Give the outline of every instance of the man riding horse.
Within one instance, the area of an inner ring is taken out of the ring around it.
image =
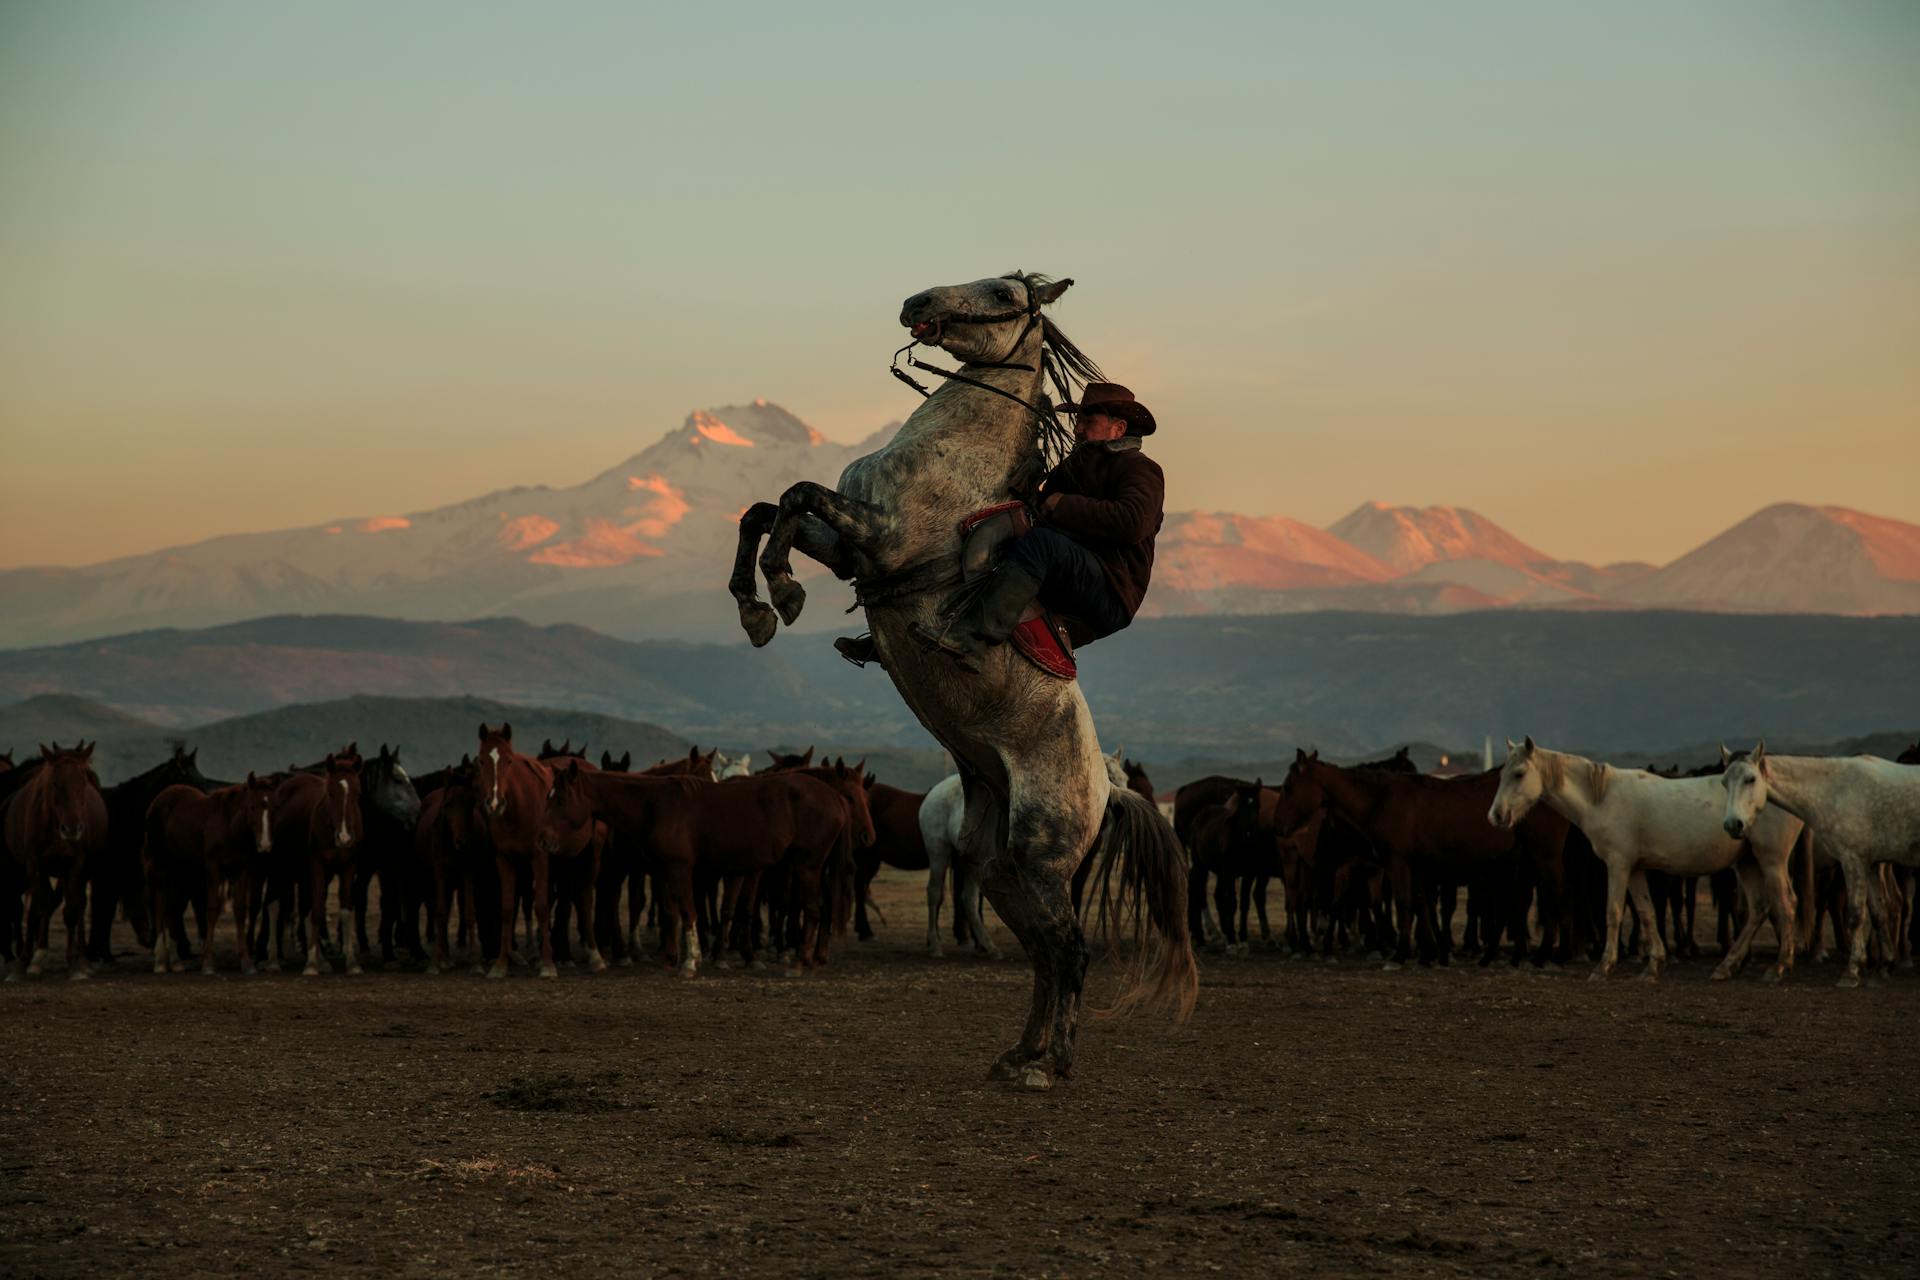
[[[1126,386],[1097,381],[1087,386],[1078,403],[1058,406],[1074,416],[1077,447],[1042,481],[1037,523],[1008,544],[999,564],[983,585],[937,627],[914,623],[911,632],[923,648],[946,654],[965,671],[977,674],[987,650],[1007,642],[1021,624],[1042,626],[1036,605],[1071,623],[1072,640],[1079,646],[1127,628],[1142,603],[1151,576],[1155,539],[1163,520],[1164,477],[1160,466],[1142,452],[1142,441],[1157,429],[1153,415]],[[843,654],[860,665],[875,659],[871,638],[836,642]]]

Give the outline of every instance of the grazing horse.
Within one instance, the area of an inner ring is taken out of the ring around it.
[[[55,900],[55,881],[63,894],[69,978],[77,980],[91,976],[85,955],[84,922],[87,879],[97,872],[107,836],[108,816],[97,778],[89,764],[96,744],[80,742],[70,749],[41,745],[41,766],[8,801],[4,825],[5,842],[28,894],[23,949],[27,976],[38,976],[43,970],[47,946],[47,932]]]
[[[1444,883],[1466,882],[1505,902],[1505,928],[1513,937],[1512,963],[1518,964],[1528,947],[1527,909],[1536,884],[1540,892],[1541,948],[1534,961],[1542,964],[1555,941],[1565,944],[1564,856],[1569,823],[1550,809],[1535,809],[1511,828],[1494,829],[1484,819],[1499,784],[1499,771],[1446,780],[1367,769],[1345,769],[1319,760],[1317,753],[1298,752],[1283,784],[1293,813],[1306,815],[1323,806],[1363,830],[1386,863],[1399,927],[1393,967],[1409,959],[1417,895],[1421,921],[1443,958],[1449,941],[1433,908],[1437,889]],[[1492,962],[1504,927],[1497,914],[1487,916],[1481,964]]]
[[[1725,792],[1724,825],[1728,835],[1741,840],[1756,828],[1767,805],[1776,806],[1807,824],[1844,873],[1852,925],[1847,968],[1838,984],[1843,987],[1858,987],[1869,935],[1877,929],[1886,957],[1898,956],[1896,930],[1876,865],[1883,862],[1920,867],[1920,771],[1876,757],[1821,758],[1768,755],[1763,740],[1750,752],[1724,753],[1728,765],[1721,781]]]
[[[855,584],[881,663],[911,711],[955,760],[965,792],[962,855],[1035,966],[1029,1017],[1017,1043],[996,1057],[990,1075],[1040,1089],[1069,1073],[1089,953],[1069,881],[1096,846],[1103,870],[1100,919],[1109,937],[1122,913],[1132,916],[1132,957],[1117,1006],[1123,1007],[1152,994],[1169,999],[1181,1016],[1190,1011],[1199,985],[1184,912],[1184,857],[1156,807],[1109,781],[1080,684],[1048,675],[1007,644],[994,649],[978,674],[961,673],[946,656],[923,651],[910,636],[915,625],[934,628],[960,574],[962,522],[986,508],[1033,499],[1051,458],[1063,452],[1064,435],[1042,398],[1043,369],[1053,371],[1056,391],[1067,394],[1072,380],[1099,380],[1101,372],[1042,314],[1072,283],[1019,272],[925,291],[906,300],[900,318],[913,341],[940,347],[964,362],[879,451],[849,463],[835,489],[805,481],[743,513],[730,590],[751,643],[766,645],[781,622],[795,623],[806,600],[789,561],[795,547]],[[774,607],[757,599],[754,552],[765,537],[758,559]]]
[[[1646,979],[1656,980],[1665,964],[1667,951],[1656,921],[1645,871],[1652,868],[1676,876],[1712,875],[1738,862],[1748,902],[1747,925],[1711,976],[1726,980],[1741,968],[1763,921],[1762,901],[1770,910],[1780,945],[1776,965],[1766,976],[1776,982],[1792,970],[1798,936],[1787,864],[1805,824],[1783,812],[1770,811],[1734,839],[1722,825],[1724,798],[1717,778],[1678,779],[1637,770],[1622,770],[1576,755],[1539,748],[1529,735],[1520,745],[1510,741],[1498,788],[1487,813],[1490,825],[1510,831],[1541,801],[1581,829],[1607,869],[1606,942],[1601,960],[1590,976],[1597,980],[1609,976],[1617,962],[1624,901],[1630,887],[1649,945]]]
[[[513,750],[511,723],[492,729],[483,722],[478,729],[479,748],[475,763],[476,785],[489,845],[493,850],[500,883],[501,941],[487,978],[504,980],[509,971],[519,875],[523,866],[531,874],[538,939],[538,977],[549,979],[558,977],[553,951],[550,882],[552,858],[565,857],[571,868],[573,856],[589,849],[595,833],[590,828],[579,842],[561,849],[540,839],[542,816],[554,784],[553,768]],[[590,940],[587,961],[596,972],[605,968],[605,961]],[[593,916],[590,906],[581,916],[582,929],[591,931]]]
[[[360,974],[358,932],[352,920],[358,852],[365,831],[360,798],[360,756],[343,753],[326,756],[321,774],[294,773],[279,783],[272,797],[272,842],[292,878],[303,886],[310,930],[304,975],[317,976],[330,967],[324,959],[324,942],[331,935],[326,926],[327,889],[337,874],[340,882],[339,908],[346,973]],[[276,966],[283,929],[276,931]]]
[[[152,891],[155,921],[171,921],[177,917],[171,905],[189,895],[204,895],[198,913],[202,972],[210,976],[216,971],[212,940],[219,916],[223,886],[230,886],[242,974],[253,976],[256,971],[252,950],[253,878],[261,860],[272,851],[270,812],[275,785],[250,773],[244,782],[207,793],[192,785],[170,785],[155,797],[143,819],[142,865]],[[153,972],[167,973],[172,939],[170,929],[158,928],[153,943]]]

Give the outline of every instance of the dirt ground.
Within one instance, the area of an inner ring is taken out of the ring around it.
[[[919,884],[883,876],[879,899],[893,923],[805,979],[717,972],[687,983],[655,968],[492,984],[467,975],[155,977],[130,953],[116,973],[82,985],[57,976],[0,987],[0,1042],[8,1081],[0,1111],[0,1274],[21,1275],[335,1272],[412,1276],[660,1274],[1067,1276],[1217,1272],[1292,1275],[1920,1275],[1920,1102],[1914,1081],[1920,978],[1839,992],[1829,965],[1775,989],[1752,977],[1710,985],[1705,962],[1682,965],[1659,984],[1471,968],[1383,973],[1375,963],[1205,958],[1200,1009],[1184,1028],[1148,1018],[1085,1025],[1075,1079],[1040,1095],[985,1082],[988,1061],[1016,1035],[1029,981],[1025,962],[924,957]]]

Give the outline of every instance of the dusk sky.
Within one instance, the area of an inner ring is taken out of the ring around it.
[[[775,5],[20,2],[0,3],[0,564],[77,564],[230,532],[421,509],[515,484],[574,484],[652,442],[694,408],[767,397],[846,441],[911,412],[917,398],[886,376],[900,299],[919,289],[1024,267],[1077,278],[1055,318],[1157,413],[1170,505],[1332,521],[1363,500],[1470,505],[1552,555],[1667,561],[1767,502],[1795,498],[1920,520],[1920,4],[1805,2]]]

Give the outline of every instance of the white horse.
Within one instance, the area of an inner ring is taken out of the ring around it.
[[[751,773],[752,753],[744,753],[736,758],[716,749],[713,765],[715,779],[719,780],[747,776]]]
[[[1885,955],[1898,955],[1897,935],[1876,864],[1884,862],[1920,867],[1920,770],[1875,757],[1821,758],[1767,755],[1763,739],[1751,752],[1729,753],[1722,748],[1728,766],[1720,781],[1724,789],[1724,822],[1727,833],[1737,836],[1753,829],[1772,808],[1786,811],[1817,831],[1823,850],[1841,865],[1846,879],[1852,928],[1848,965],[1838,986],[1858,987],[1870,929],[1878,928]]]
[[[1788,863],[1803,830],[1802,822],[1785,813],[1771,812],[1734,835],[1723,825],[1719,778],[1668,778],[1638,770],[1621,770],[1580,756],[1538,748],[1530,735],[1520,744],[1508,743],[1508,754],[1488,816],[1493,826],[1511,829],[1540,800],[1583,830],[1608,872],[1605,951],[1591,978],[1604,979],[1616,966],[1625,895],[1630,886],[1648,946],[1647,980],[1655,980],[1665,965],[1666,949],[1655,921],[1645,871],[1648,867],[1678,876],[1706,876],[1736,864],[1748,909],[1746,925],[1711,977],[1728,979],[1745,963],[1768,907],[1780,943],[1777,963],[1766,977],[1776,982],[1792,970],[1798,937]]]
[[[930,790],[919,811],[920,827],[929,858],[927,948],[929,956],[943,956],[939,920],[944,903],[947,872],[959,859],[965,810],[964,793],[961,776],[953,774]],[[989,958],[1000,959],[1000,953],[985,931],[980,907],[981,893],[977,880],[963,875],[957,881],[956,910],[962,913],[973,938],[975,953]],[[1111,786],[1127,787],[1123,748],[1104,756]]]
[[[932,957],[943,956],[940,923],[949,869],[960,864],[965,803],[962,779],[958,774],[947,777],[929,791],[919,810],[919,825],[930,863],[927,887],[927,952]],[[970,929],[975,953],[995,960],[1001,954],[986,933],[981,912],[981,889],[977,879],[962,874],[957,887],[955,908]]]
[[[731,589],[750,641],[762,646],[800,615],[806,598],[789,561],[795,548],[855,582],[879,659],[909,708],[953,758],[965,791],[962,856],[1035,967],[1032,1000],[1019,1042],[996,1057],[990,1075],[1040,1089],[1069,1074],[1089,952],[1069,883],[1084,859],[1097,858],[1098,912],[1110,935],[1118,916],[1128,916],[1132,944],[1117,1008],[1157,995],[1185,1017],[1197,996],[1198,977],[1186,923],[1184,853],[1153,802],[1112,784],[1102,763],[1090,713],[1078,681],[1055,679],[1005,644],[994,649],[977,673],[963,672],[944,654],[926,652],[913,639],[914,626],[934,627],[961,576],[961,529],[968,516],[1013,500],[1035,501],[1057,425],[1042,391],[1049,375],[1059,392],[1102,375],[1043,313],[1073,282],[1016,272],[917,293],[903,303],[899,318],[914,345],[937,347],[963,362],[958,372],[911,362],[948,379],[920,405],[885,447],[848,465],[835,488],[805,481],[742,514]],[[757,599],[755,549],[773,607]]]

